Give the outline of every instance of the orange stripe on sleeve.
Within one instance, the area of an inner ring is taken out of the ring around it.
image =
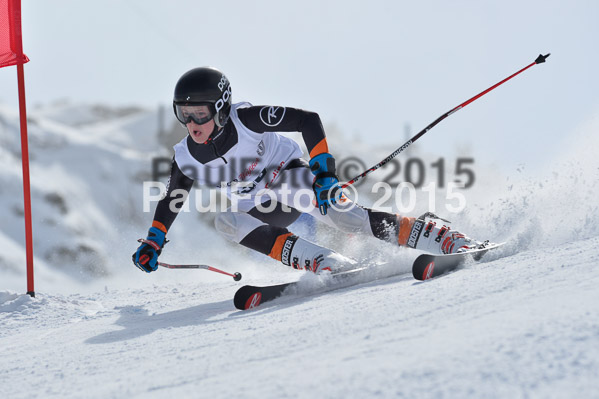
[[[414,223],[415,219],[414,217],[404,217],[398,216],[400,220],[398,221],[400,222],[398,236],[398,244],[402,246],[406,245],[409,238],[412,227]]]
[[[329,152],[327,143],[326,138],[323,138],[310,152],[310,158],[312,158],[320,154]]]
[[[152,227],[155,227],[162,231],[166,234],[167,233],[167,229],[164,225],[164,224],[158,221],[154,220],[152,223]]]
[[[269,254],[270,257],[276,260],[281,261],[282,250],[286,240],[288,237],[294,235],[291,233],[286,233],[278,236]]]

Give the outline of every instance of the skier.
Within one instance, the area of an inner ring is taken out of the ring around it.
[[[166,242],[166,235],[183,204],[178,195],[172,195],[175,190],[190,191],[195,180],[204,185],[226,189],[227,195],[238,204],[237,210],[232,208],[220,213],[215,220],[216,230],[228,239],[269,256],[288,266],[317,273],[354,264],[354,260],[299,237],[286,228],[305,211],[317,219],[342,231],[369,235],[396,245],[407,246],[435,254],[450,253],[476,248],[480,244],[445,225],[445,221],[428,212],[418,218],[386,213],[359,206],[344,196],[335,171],[335,159],[330,153],[322,124],[317,113],[294,108],[270,106],[253,106],[248,103],[232,104],[231,85],[225,75],[213,67],[199,67],[182,74],[175,87],[173,105],[175,116],[187,129],[188,135],[175,146],[170,177],[165,196],[158,202],[152,224],[147,236],[132,257],[134,264],[143,271],[152,272],[158,268],[157,260]],[[303,152],[295,141],[276,132],[300,132],[309,152],[309,163],[302,158]],[[310,195],[296,195],[307,188]],[[269,189],[269,195],[260,195]]]

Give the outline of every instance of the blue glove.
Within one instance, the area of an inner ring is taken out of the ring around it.
[[[139,269],[148,273],[157,270],[158,266],[157,259],[161,252],[166,240],[166,233],[155,227],[150,227],[147,238],[138,240],[142,243],[132,257],[133,262]]]
[[[313,188],[315,195],[316,203],[322,215],[327,215],[327,210],[331,204],[335,204],[342,195],[342,190],[335,172],[335,161],[332,155],[328,153],[321,153],[310,160],[309,164],[312,172],[315,176],[313,184]]]

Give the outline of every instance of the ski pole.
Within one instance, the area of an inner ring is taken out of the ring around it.
[[[434,121],[413,137],[387,157],[377,164],[344,184],[340,187],[344,188],[355,183],[365,176],[381,167],[390,161],[439,123],[446,118],[494,89],[504,83],[536,64],[545,63],[546,58],[550,56],[550,53],[543,55],[539,55],[534,62],[508,77],[473,97],[440,116]]]
[[[157,262],[158,265],[166,268],[173,269],[202,269],[211,271],[219,273],[233,277],[235,281],[241,280],[242,276],[240,273],[236,272],[233,274],[226,272],[208,265],[195,264],[179,265],[175,265],[161,262]],[[136,241],[152,246],[154,249],[158,250],[159,248],[158,244],[157,244],[152,241],[141,238]]]
[[[238,271],[233,274],[229,273],[213,267],[211,266],[199,264],[191,264],[177,265],[160,262],[158,262],[158,265],[170,269],[202,269],[211,271],[219,273],[233,277],[234,280],[237,281],[241,280],[242,276]]]

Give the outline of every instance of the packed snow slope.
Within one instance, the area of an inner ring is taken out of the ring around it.
[[[39,294],[37,298],[8,293],[0,294],[1,349],[0,392],[5,398],[55,397],[132,398],[199,397],[211,398],[380,397],[591,398],[599,395],[599,289],[599,237],[551,248],[530,250],[485,262],[425,283],[413,280],[409,273],[326,293],[306,296],[300,294],[282,298],[251,311],[235,311],[231,301],[237,285],[230,282],[167,283],[141,289],[111,289],[86,295]],[[265,275],[245,282],[265,283],[277,281]]]
[[[599,396],[599,214],[596,200],[599,196],[598,120],[593,120],[568,133],[571,144],[561,156],[534,170],[524,165],[506,176],[477,159],[477,187],[465,192],[468,204],[464,211],[450,216],[456,227],[474,236],[508,243],[479,262],[432,281],[416,282],[408,270],[416,252],[388,246],[376,240],[336,233],[303,220],[292,229],[359,259],[396,260],[396,266],[366,274],[360,284],[327,292],[318,290],[328,279],[290,270],[273,261],[227,243],[213,233],[209,215],[182,214],[168,235],[171,241],[161,258],[165,261],[207,263],[245,275],[241,282],[201,270],[163,270],[147,275],[132,267],[130,256],[151,220],[151,214],[141,214],[141,181],[149,175],[149,157],[160,154],[152,128],[155,115],[145,111],[114,115],[98,121],[96,112],[74,121],[66,108],[43,110],[32,114],[32,177],[37,280],[36,299],[24,295],[24,258],[16,112],[1,108],[0,197],[4,211],[0,239],[0,398],[207,397],[281,398],[290,397],[388,397],[591,398]],[[236,311],[231,300],[241,285],[278,283],[302,278],[301,290],[251,311]],[[360,151],[349,144],[342,146],[346,156]],[[389,151],[373,149],[369,162]]]

